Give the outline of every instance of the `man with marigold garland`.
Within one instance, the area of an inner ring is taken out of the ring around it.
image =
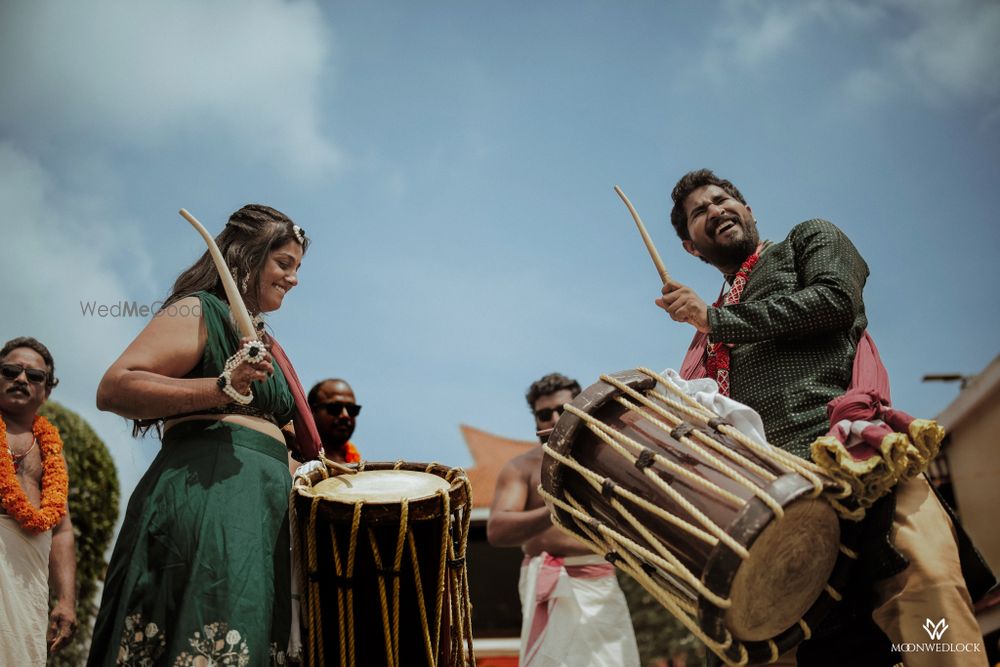
[[[68,508],[68,477],[59,432],[38,412],[57,383],[52,356],[47,348],[34,338],[20,337],[8,341],[0,351],[0,524],[0,665],[39,666],[46,664],[47,652],[55,652],[68,643],[75,629],[75,540]],[[56,602],[50,614],[48,608],[50,588]]]
[[[357,404],[354,392],[348,383],[341,379],[326,379],[314,385],[308,394],[308,400],[323,446],[325,456],[331,460],[343,463],[354,463],[360,461],[360,455],[350,439],[355,429],[357,417],[361,410],[361,405]]]

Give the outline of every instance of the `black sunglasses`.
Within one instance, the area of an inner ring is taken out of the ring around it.
[[[314,405],[313,408],[318,411],[324,411],[329,415],[333,417],[339,417],[345,409],[350,417],[357,417],[361,410],[362,406],[358,404],[338,402],[332,402]]]
[[[37,384],[43,384],[48,378],[48,371],[26,367],[19,364],[4,363],[6,364],[0,364],[0,373],[6,379],[13,380],[19,377],[23,371],[28,381]]]
[[[562,405],[552,408],[545,408],[534,411],[534,415],[537,421],[542,422],[548,421],[552,418],[553,414],[560,415],[564,413],[564,408]]]

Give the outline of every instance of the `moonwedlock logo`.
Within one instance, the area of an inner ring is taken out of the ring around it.
[[[899,653],[981,653],[983,649],[982,643],[970,642],[941,642],[945,632],[950,627],[943,617],[936,622],[926,618],[922,628],[927,634],[931,642],[906,642],[898,644],[892,644],[892,650]]]
[[[945,631],[949,627],[946,623],[944,617],[935,624],[930,619],[926,619],[923,628],[928,634],[931,640],[936,641],[941,639]]]

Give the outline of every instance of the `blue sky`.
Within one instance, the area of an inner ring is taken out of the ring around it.
[[[870,327],[890,371],[896,407],[924,416],[934,415],[956,396],[958,387],[920,383],[925,372],[977,373],[997,355],[1000,319],[993,283],[1000,236],[993,219],[1000,161],[1000,4],[967,0],[806,0],[802,2],[320,2],[266,0],[128,3],[102,0],[88,3],[8,2],[0,6],[0,198],[4,247],[0,335],[34,335],[52,347],[62,382],[52,397],[85,415],[112,449],[127,495],[159,447],[155,439],[133,441],[123,420],[94,409],[96,382],[146,321],[83,316],[80,303],[155,302],[176,277],[204,248],[176,210],[185,206],[214,232],[244,202],[265,202],[291,215],[314,240],[295,289],[269,321],[307,385],[326,376],[346,377],[364,406],[355,439],[366,458],[424,460],[471,465],[457,426],[462,422],[513,438],[531,439],[534,427],[522,396],[531,380],[556,369],[591,384],[600,374],[637,366],[677,367],[692,333],[653,306],[659,279],[613,186],[620,184],[643,216],[671,272],[710,300],[719,291],[719,274],[682,252],[667,221],[671,185],[688,169],[708,166],[737,183],[754,209],[763,236],[779,241],[800,220],[823,216],[847,231],[872,268],[866,294]]]

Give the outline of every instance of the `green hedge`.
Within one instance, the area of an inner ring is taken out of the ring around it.
[[[90,641],[91,629],[99,600],[95,598],[100,582],[104,577],[107,564],[104,557],[112,536],[118,515],[120,491],[116,467],[108,449],[90,426],[80,416],[57,403],[48,401],[40,412],[57,427],[64,442],[64,452],[69,474],[69,507],[74,528],[77,563],[77,605],[78,629],[71,643],[48,660],[48,665],[60,667],[74,667],[84,664]]]

